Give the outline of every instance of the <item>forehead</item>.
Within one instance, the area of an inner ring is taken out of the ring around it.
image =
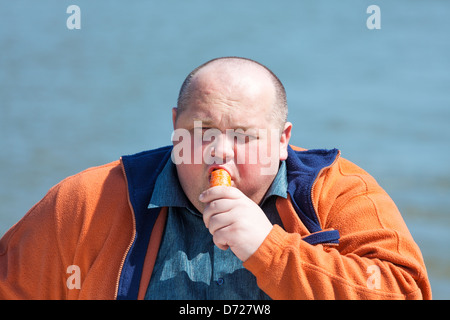
[[[269,118],[263,113],[257,113],[251,112],[247,109],[237,108],[230,109],[214,108],[215,107],[206,109],[201,106],[196,107],[194,106],[186,115],[188,116],[184,119],[193,123],[195,121],[201,121],[203,126],[215,127],[221,129],[234,128],[241,128],[245,129],[250,128],[266,128],[269,124]]]
[[[275,103],[275,90],[271,81],[261,73],[255,73],[236,70],[229,72],[229,70],[219,70],[215,72],[204,72],[200,74],[192,81],[189,96],[185,101],[182,114],[185,121],[191,121],[198,120],[218,126],[222,125],[229,127],[244,127],[248,126],[257,127],[267,127],[267,123],[271,120],[271,116]]]
[[[265,128],[270,126],[272,105],[267,99],[228,99],[224,97],[209,95],[204,96],[200,96],[196,98],[192,97],[187,102],[185,108],[179,118],[184,125],[189,125],[196,121],[202,121],[203,125],[211,126],[223,129],[230,128]]]

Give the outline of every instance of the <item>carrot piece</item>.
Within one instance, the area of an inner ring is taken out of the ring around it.
[[[231,178],[227,171],[223,169],[216,169],[218,170],[214,170],[211,174],[210,183],[210,187],[219,186],[231,186]]]

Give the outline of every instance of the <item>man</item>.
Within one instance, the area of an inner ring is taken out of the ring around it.
[[[173,108],[174,145],[123,157],[118,161],[82,172],[59,183],[14,226],[5,234],[0,243],[0,298],[89,299],[410,299],[431,299],[431,291],[422,257],[395,205],[389,197],[366,172],[341,157],[338,150],[305,150],[289,145],[292,124],[287,121],[286,97],[282,84],[270,70],[255,61],[234,57],[211,60],[196,69],[187,77],[180,91],[177,108]],[[232,186],[209,187],[210,172],[218,168],[225,169],[231,176]]]

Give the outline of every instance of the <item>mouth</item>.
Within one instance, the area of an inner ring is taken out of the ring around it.
[[[208,182],[211,178],[211,173],[216,170],[220,169],[224,169],[223,170],[227,171],[230,176],[232,181],[233,181],[233,177],[230,172],[226,167],[218,165],[213,165],[208,168]]]

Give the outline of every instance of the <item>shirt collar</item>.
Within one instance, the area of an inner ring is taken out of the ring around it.
[[[285,161],[281,161],[281,163],[277,174],[274,179],[274,180],[265,195],[261,204],[263,204],[269,197],[274,196],[279,196],[285,198],[287,198],[287,186],[288,188],[287,173],[286,165]]]
[[[148,207],[149,209],[159,207],[184,207],[194,211],[197,211],[186,196],[179,182],[175,164],[169,158],[165,166],[156,181],[153,193]],[[279,170],[272,183],[265,195],[261,203],[262,206],[270,196],[279,196],[287,199],[287,189],[288,185],[287,178],[287,171],[285,161],[281,161]]]
[[[149,209],[157,207],[193,207],[192,205],[184,193],[182,188],[179,182],[175,164],[174,164],[170,158],[169,158],[165,166],[159,175],[155,183],[155,187],[148,207]]]

